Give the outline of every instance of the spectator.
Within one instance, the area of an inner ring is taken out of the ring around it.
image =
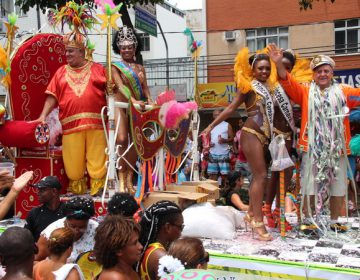
[[[37,261],[41,261],[50,255],[50,253],[47,245],[50,238],[51,233],[56,229],[64,227],[71,229],[75,235],[75,239],[70,257],[68,258],[68,262],[74,262],[81,253],[93,250],[95,230],[99,224],[95,221],[91,220],[91,218],[95,213],[93,200],[88,198],[79,197],[75,197],[65,203],[64,208],[65,217],[54,222],[47,227],[41,234],[37,244],[39,248],[39,252],[35,258]]]
[[[140,272],[141,279],[146,279],[153,280],[157,279],[159,259],[166,254],[171,242],[179,238],[184,227],[183,222],[184,222],[181,210],[175,203],[168,201],[159,201],[148,208],[145,212],[140,223],[141,226],[140,241],[144,247],[142,257],[141,259]]]
[[[39,201],[42,205],[38,207],[31,209],[26,219],[26,223],[25,228],[29,229],[32,233],[35,241],[39,239],[40,234],[48,225],[57,220],[64,217],[63,208],[63,203],[60,202],[59,192],[61,189],[61,184],[56,176],[48,176],[43,178],[36,184],[31,186],[38,188],[38,197]]]
[[[218,174],[220,173],[223,183],[227,175],[230,171],[230,148],[229,144],[233,141],[233,131],[232,126],[228,123],[222,120],[217,126],[211,127],[210,136],[210,141],[209,160],[207,170],[208,174],[212,180],[218,180]],[[216,119],[220,114],[222,110],[214,110],[213,114],[213,118]]]
[[[237,156],[234,171],[240,172],[240,168],[241,169],[245,170],[246,172],[245,176],[248,178],[249,182],[251,182],[251,172],[247,162],[247,160],[241,148],[241,144],[240,143],[242,128],[246,119],[247,118],[243,118],[239,119],[239,129],[236,133],[234,138],[233,147],[234,152]]]
[[[244,180],[245,174],[247,174],[245,170],[241,170],[238,172],[233,172],[228,174],[227,180],[227,184],[222,193],[222,195],[225,199],[227,205],[231,206],[241,211],[248,211],[249,205],[249,194],[247,189],[242,189],[242,188],[244,184]]]
[[[45,279],[50,280],[56,280],[60,279],[69,280],[82,280],[84,279],[81,271],[78,265],[71,263],[67,264],[67,260],[71,253],[75,235],[73,231],[68,228],[58,228],[51,233],[50,238],[48,242],[48,248],[50,254],[48,258],[42,261],[37,263],[34,267],[33,276],[34,280],[41,280]]]
[[[136,263],[140,260],[141,256],[142,246],[139,242],[140,227],[131,219],[126,219],[119,215],[108,215],[105,219],[99,226],[96,231],[95,240],[95,247],[94,249],[97,262],[103,266],[103,270],[98,279],[99,280],[105,280],[140,279],[139,276],[133,268]]]
[[[27,280],[32,278],[34,255],[37,249],[35,245],[34,240],[30,231],[26,229],[18,227],[10,227],[1,234],[0,239],[0,252],[1,264],[5,267],[6,273],[2,280],[13,280],[22,279]]]
[[[170,247],[168,251],[168,255],[161,258],[159,262],[159,277],[166,277],[168,273],[173,273],[177,271],[192,269],[207,269],[207,265],[209,261],[209,253],[205,251],[201,240],[197,238],[189,237],[184,237],[173,242]],[[209,273],[209,276],[198,279],[217,279],[215,278],[211,278]]]
[[[138,211],[139,207],[136,201],[132,195],[128,193],[122,192],[118,193],[115,193],[109,201],[107,207],[108,214],[113,215],[122,215],[125,217],[133,217],[137,211]]]

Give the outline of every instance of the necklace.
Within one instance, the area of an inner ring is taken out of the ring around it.
[[[79,97],[82,96],[88,84],[91,74],[90,68],[92,64],[88,61],[85,65],[79,68],[73,68],[68,65],[65,66],[66,71],[65,76],[65,78],[67,82],[73,91],[74,91],[75,95]]]
[[[136,63],[134,62],[128,62],[124,60],[122,60],[123,63],[130,68],[135,69],[136,67]]]

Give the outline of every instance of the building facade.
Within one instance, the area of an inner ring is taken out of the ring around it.
[[[290,0],[276,1],[260,0],[256,1],[248,0],[239,0],[235,1],[227,0],[220,1],[214,0],[205,0],[207,34],[208,78],[210,82],[227,82],[233,80],[233,61],[239,49],[246,46],[253,52],[264,47],[271,42],[285,49],[290,48],[303,57],[310,57],[316,54],[325,54],[334,57],[337,70],[348,71],[352,76],[344,81],[349,80],[351,85],[360,87],[360,2],[356,0],[338,0],[333,3],[329,1],[315,1],[312,10],[300,10],[298,1]]]

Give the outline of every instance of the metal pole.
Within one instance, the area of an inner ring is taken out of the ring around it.
[[[109,129],[108,136],[109,134],[108,141],[109,163],[107,173],[108,178],[107,185],[103,188],[105,189],[107,188],[110,199],[114,195],[116,186],[115,167],[116,162],[115,143],[116,136],[115,133],[115,101],[113,89],[112,73],[111,68],[111,35],[112,31],[110,23],[108,24],[107,29],[107,38],[106,61],[107,70],[106,73],[107,82],[108,104],[108,131]],[[103,195],[105,195],[105,191]]]
[[[169,59],[168,46],[167,41],[164,34],[160,24],[158,20],[157,19],[157,23],[159,27],[161,33],[165,44],[166,52],[166,86],[168,90],[169,88]]]
[[[38,29],[40,33],[41,25],[40,9],[39,5],[38,3],[36,7],[37,15],[37,26],[38,24],[37,31]]]

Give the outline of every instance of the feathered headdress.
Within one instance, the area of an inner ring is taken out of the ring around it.
[[[64,34],[64,28],[66,24],[72,31],[68,33],[63,36],[63,41],[65,45],[78,48],[83,48],[83,49],[87,47],[87,39],[88,31],[93,29],[95,24],[99,24],[94,15],[94,11],[88,6],[86,4],[82,5],[76,3],[71,1],[64,6],[59,10],[51,9],[48,15],[48,20],[50,25],[54,26],[60,25],[61,30]]]
[[[3,22],[5,25],[7,29],[7,34],[6,32],[7,40],[6,46],[4,49],[1,45],[0,48],[0,79],[2,84],[7,88],[9,88],[11,83],[10,72],[10,54],[12,51],[12,42],[14,38],[16,32],[18,28],[16,25],[16,22],[19,16],[14,13],[12,13],[8,15],[8,20]]]
[[[244,94],[248,93],[251,89],[251,82],[253,78],[252,75],[252,71],[251,67],[249,63],[249,55],[250,57],[249,49],[246,47],[240,50],[237,55],[235,59],[234,71],[235,75],[235,80],[237,87],[240,92]]]
[[[234,71],[235,75],[235,80],[237,87],[241,93],[246,94],[252,89],[251,84],[252,79],[253,81],[252,67],[249,63],[249,59],[250,55],[249,49],[246,47],[240,50],[237,55],[235,59]],[[270,60],[271,66],[271,72],[269,78],[267,82],[270,88],[273,88],[277,82],[277,73],[275,64]],[[256,55],[263,54],[268,54],[267,48],[257,51],[255,55],[254,62],[256,61]]]
[[[295,65],[294,66],[291,72],[292,77],[299,83],[308,83],[312,80],[313,74],[312,70],[310,68],[310,60],[305,58],[301,58],[297,55],[295,55],[296,59]]]

